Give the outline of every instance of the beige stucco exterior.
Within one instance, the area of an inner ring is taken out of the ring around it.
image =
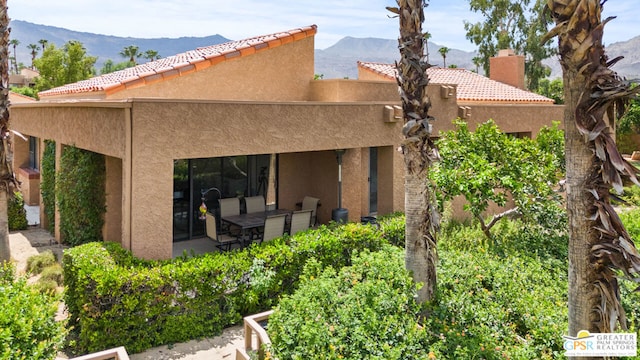
[[[11,128],[26,135],[55,140],[60,152],[67,144],[106,155],[107,181],[106,185],[107,205],[104,234],[106,240],[119,242],[139,257],[160,259],[172,257],[173,182],[174,160],[262,154],[278,154],[277,207],[292,209],[306,194],[322,199],[317,218],[321,224],[331,220],[331,211],[338,206],[336,149],[345,149],[342,168],[342,207],[349,209],[349,221],[356,221],[369,214],[369,148],[378,148],[378,215],[404,209],[404,166],[402,156],[397,150],[401,141],[402,120],[392,109],[400,105],[396,83],[376,79],[354,80],[313,80],[313,36],[277,47],[241,56],[201,70],[196,67],[176,72],[175,78],[154,82],[150,79],[112,93],[102,91],[52,96],[48,100],[32,104],[14,104],[11,114]],[[476,124],[493,117],[505,131],[536,133],[539,128],[561,118],[561,109],[555,106],[467,104],[467,121]],[[443,96],[440,84],[431,84],[428,89],[431,99],[436,131],[452,129],[451,121],[459,115],[461,106],[454,96]],[[16,146],[16,160],[24,159],[25,146]]]

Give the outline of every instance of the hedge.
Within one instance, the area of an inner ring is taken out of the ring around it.
[[[384,233],[400,238],[395,227],[363,225],[350,223],[342,226],[325,226],[251,247],[245,250],[220,253],[209,253],[192,257],[185,256],[165,261],[147,261],[135,258],[118,244],[95,242],[71,248],[64,253],[65,302],[68,308],[76,349],[80,353],[93,352],[117,346],[125,346],[130,353],[136,353],[155,346],[219,335],[225,327],[238,323],[244,316],[274,307],[280,297],[295,290],[307,260],[313,258],[323,267],[331,265],[335,268],[350,265],[352,254],[367,249],[375,251],[385,244]]]
[[[28,229],[28,223],[22,193],[18,192],[15,192],[13,197],[10,198],[8,204],[8,225],[10,231],[23,230]]]
[[[421,308],[417,301],[417,289],[404,265],[404,250],[388,245],[380,252],[371,252],[365,250],[354,257],[352,266],[335,269],[331,267],[319,270],[313,260],[308,262],[298,290],[282,299],[268,320],[268,332],[272,342],[268,348],[274,359],[424,359],[428,358],[428,343],[427,332],[419,326],[418,321]]]

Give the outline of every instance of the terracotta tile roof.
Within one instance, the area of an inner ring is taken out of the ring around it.
[[[44,91],[39,93],[39,97],[68,94],[103,91],[109,94],[125,89],[165,80],[171,78],[207,68],[221,62],[251,54],[315,35],[317,31],[316,24],[273,34],[259,36],[200,48],[146,63],[133,67]]]
[[[497,102],[520,103],[555,103],[552,99],[493,80],[465,69],[455,68],[448,68],[432,67],[426,70],[431,83],[438,84],[450,84],[457,85],[457,101]],[[375,73],[390,80],[395,80],[397,72],[394,64],[389,64],[366,62],[358,62],[358,67]]]

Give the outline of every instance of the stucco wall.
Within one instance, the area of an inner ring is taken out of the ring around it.
[[[562,123],[564,109],[564,105],[507,105],[499,105],[495,104],[489,105],[470,104],[470,116],[467,121],[471,130],[475,129],[478,125],[485,122],[490,119],[494,119],[502,132],[508,133],[521,132],[531,132],[532,137],[536,136],[542,126],[551,126],[553,121],[558,121]]]
[[[169,81],[162,81],[140,87],[123,90],[110,95],[107,99],[120,99],[138,97],[173,99],[257,100],[262,101],[297,101],[306,100],[309,95],[309,83],[314,77],[313,36],[270,49],[266,49],[254,54],[227,60],[210,67],[174,78]]]
[[[124,157],[126,141],[124,115],[128,111],[129,104],[125,102],[99,104],[98,103],[84,104],[80,103],[58,104],[39,103],[19,104],[12,106],[10,127],[18,132],[45,140],[54,139],[58,142],[103,154],[120,158]]]
[[[400,123],[385,123],[383,119],[384,104],[248,103],[135,100],[133,104],[132,137],[132,249],[136,255],[152,258],[165,258],[171,256],[172,229],[173,159],[280,153],[280,180],[278,186],[280,206],[293,209],[305,194],[321,198],[322,205],[318,211],[319,221],[325,222],[331,219],[331,210],[337,206],[337,164],[333,148],[347,148],[343,168],[343,204],[357,220],[362,213],[360,196],[363,185],[358,182],[362,165],[359,151],[350,149],[377,146],[398,146],[401,136]],[[291,185],[303,181],[310,181],[303,187]]]
[[[337,102],[376,101],[388,101],[399,102],[398,87],[396,83],[388,81],[368,81],[340,79],[330,79],[328,80],[315,80],[310,83],[310,101]]]

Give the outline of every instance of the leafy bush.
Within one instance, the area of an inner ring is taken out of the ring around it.
[[[22,230],[27,229],[28,223],[26,215],[26,211],[24,207],[24,202],[22,194],[20,192],[16,192],[13,197],[9,200],[8,209],[9,231]]]
[[[466,359],[474,357],[488,359],[556,359],[564,353],[561,335],[567,332],[567,259],[551,258],[542,253],[536,257],[539,244],[535,242],[514,246],[522,240],[513,236],[521,226],[518,222],[507,221],[496,230],[499,240],[493,245],[487,245],[480,228],[459,227],[459,232],[451,228],[448,233],[442,235],[439,250],[438,284],[435,300],[429,308],[430,317],[426,320],[425,327],[429,333],[430,349],[438,359]],[[563,245],[555,243],[555,247],[562,249]],[[562,253],[554,249],[551,253]]]
[[[47,250],[37,255],[33,255],[27,259],[27,271],[28,271],[34,274],[40,274],[43,269],[47,267],[51,266],[57,263],[55,255],[51,250]]]
[[[15,268],[12,262],[1,262],[0,265],[0,286],[3,286],[7,284],[11,284],[14,281],[15,277]]]
[[[331,267],[323,269],[319,263],[312,259],[307,263],[299,289],[293,294],[283,298],[268,321],[268,332],[272,342],[270,349],[276,359],[403,359],[427,357],[425,331],[420,328],[417,321],[420,307],[416,302],[417,290],[404,266],[403,250],[388,245],[381,252],[372,253],[366,250],[359,254],[355,254],[351,266],[344,267],[338,272]]]
[[[58,286],[63,285],[63,270],[61,265],[56,262],[56,263],[43,269],[40,275],[39,281],[52,281]]]
[[[0,283],[0,304],[2,304],[2,311],[0,311],[0,359],[8,359],[53,360],[63,345],[66,332],[64,321],[55,321],[54,317],[57,310],[58,298],[43,294],[26,284],[25,279],[21,278],[14,282],[6,283]]]
[[[274,306],[283,294],[290,294],[297,288],[300,276],[307,260],[313,257],[323,266],[340,267],[350,265],[353,254],[364,249],[378,250],[386,241],[375,226],[353,224],[325,226],[251,247],[247,250],[221,253],[209,253],[190,258],[184,257],[169,261],[147,261],[135,258],[118,244],[94,242],[69,249],[64,254],[65,303],[68,309],[75,347],[78,352],[85,353],[116,346],[125,346],[129,352],[135,353],[154,346],[219,334],[224,327],[240,322],[242,316],[266,310]]]
[[[40,188],[44,207],[44,211],[48,224],[47,228],[52,234],[55,230],[55,155],[56,143],[51,140],[44,140],[44,147],[41,165],[41,179]]]
[[[404,213],[397,212],[392,214],[381,216],[377,220],[384,237],[390,244],[403,248],[405,247],[405,217]]]
[[[60,228],[61,236],[64,242],[73,246],[95,241],[102,241],[102,228],[104,224],[104,214],[106,210],[105,181],[106,173],[104,156],[71,146],[65,148],[61,157],[60,169],[56,177],[56,200],[59,206],[60,218]]]

